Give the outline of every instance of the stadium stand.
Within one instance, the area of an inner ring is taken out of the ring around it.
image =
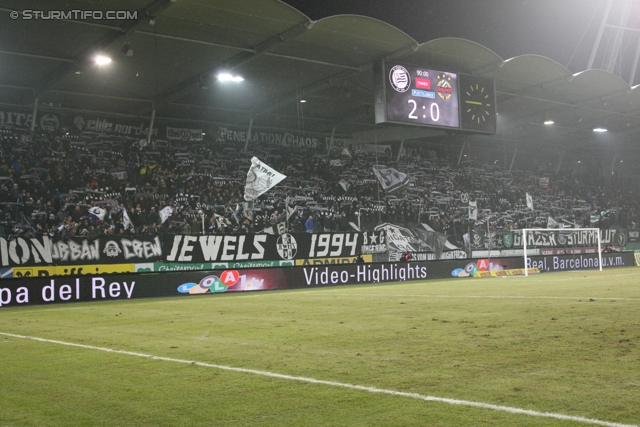
[[[259,152],[242,152],[242,144],[218,140],[207,142],[174,142],[154,139],[147,145],[134,138],[87,132],[74,135],[62,133],[34,133],[5,129],[0,135],[2,154],[0,165],[1,235],[6,236],[74,236],[93,237],[101,235],[162,234],[278,233],[284,229],[294,232],[304,232],[304,223],[310,214],[315,215],[316,232],[344,231],[359,227],[370,230],[385,221],[407,227],[421,222],[448,236],[450,241],[461,243],[468,229],[489,223],[492,228],[505,230],[560,225],[567,227],[636,228],[638,207],[637,187],[630,182],[603,181],[588,169],[552,173],[544,169],[507,171],[494,164],[479,164],[469,159],[456,166],[455,159],[420,147],[405,148],[398,161],[392,160],[389,153],[376,155],[365,150],[334,152],[332,161],[316,150],[298,150],[294,153],[280,146],[262,146]],[[288,178],[258,200],[252,213],[246,212],[243,197],[245,176],[254,154]],[[388,195],[378,183],[372,167],[382,163],[408,175],[408,185]],[[468,200],[478,201],[478,220],[468,220]],[[534,210],[527,208],[525,198],[528,192],[535,201]]]

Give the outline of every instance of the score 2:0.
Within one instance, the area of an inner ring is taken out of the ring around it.
[[[434,102],[430,106],[430,117],[433,122],[438,122],[440,117],[440,113],[438,104]],[[417,103],[414,99],[410,99],[406,102],[413,104],[413,110],[409,113],[408,118],[413,119],[419,119],[419,117],[414,114],[417,109]],[[423,109],[427,109],[426,108],[423,104]]]

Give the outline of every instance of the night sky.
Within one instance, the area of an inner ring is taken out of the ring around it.
[[[487,47],[504,59],[526,54],[542,55],[552,59],[575,73],[586,69],[606,5],[606,0],[398,0],[394,1],[364,0],[283,0],[315,21],[329,16],[340,14],[358,14],[378,19],[393,25],[406,33],[421,43],[443,37],[458,37],[474,41]]]

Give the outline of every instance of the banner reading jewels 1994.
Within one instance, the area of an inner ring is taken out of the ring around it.
[[[326,233],[322,234],[296,233],[277,235],[262,234],[189,236],[183,235],[165,236],[163,243],[165,250],[165,262],[219,262],[305,259],[335,257],[352,257],[360,253],[381,253],[386,251],[385,235],[383,231],[369,233]]]

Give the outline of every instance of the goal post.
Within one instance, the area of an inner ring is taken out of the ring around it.
[[[522,230],[522,238],[523,248],[524,264],[525,276],[528,276],[528,255],[527,251],[528,247],[528,236],[531,237],[534,233],[541,232],[570,233],[578,233],[582,232],[593,233],[597,238],[598,266],[600,271],[602,271],[602,257],[601,236],[599,228],[573,228],[569,229],[555,228],[526,228]]]

